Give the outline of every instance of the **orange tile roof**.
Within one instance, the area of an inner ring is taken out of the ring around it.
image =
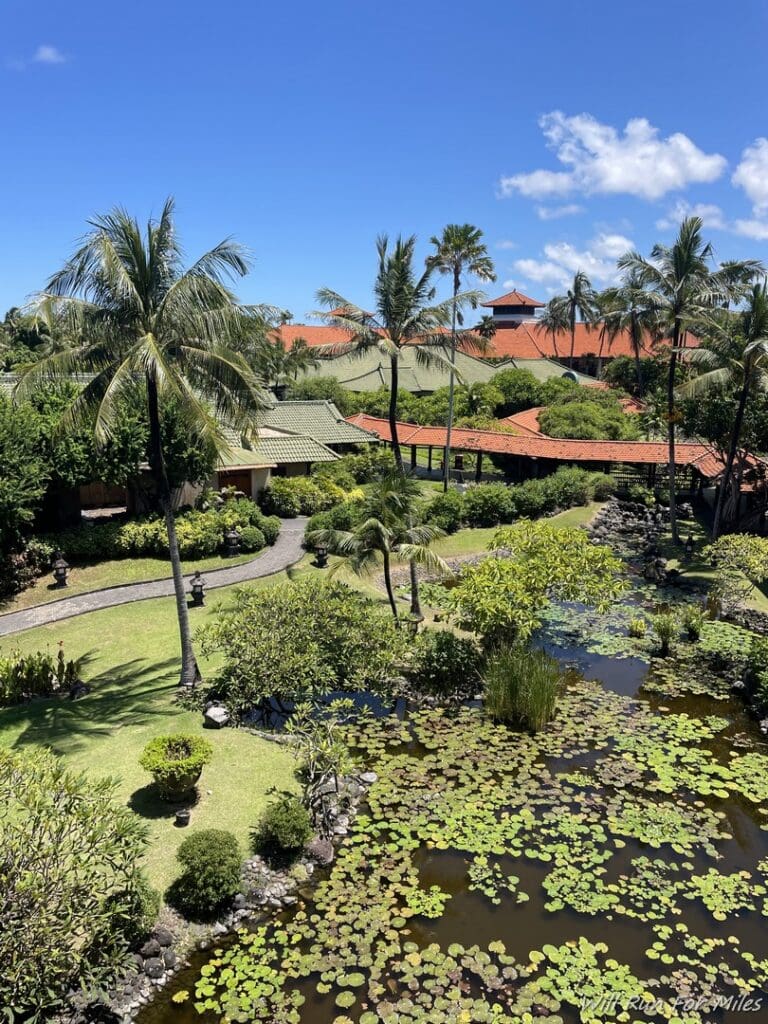
[[[537,308],[542,308],[545,304],[522,293],[516,290],[513,290],[497,298],[481,303],[482,307],[492,307],[516,305],[527,306]]]
[[[535,407],[502,418],[501,422],[514,427],[517,432],[525,435],[534,436],[541,436],[541,431],[539,425],[539,415],[544,407]]]
[[[666,442],[634,441],[603,441],[562,439],[550,438],[543,435],[514,435],[492,431],[456,428],[452,432],[452,445],[455,449],[536,458],[568,463],[592,462],[643,465],[667,465],[668,449]],[[715,450],[704,444],[692,442],[679,442],[676,447],[676,465],[696,467],[708,480],[717,477],[723,470],[723,460]],[[427,427],[398,422],[398,437],[401,444],[424,446],[445,447],[446,431],[444,427]],[[348,418],[352,423],[378,435],[384,441],[391,441],[391,434],[388,420],[361,414]],[[754,464],[761,461],[751,457]]]
[[[322,325],[287,324],[279,326],[274,332],[274,336],[281,339],[288,349],[296,339],[303,338],[310,347],[316,347],[348,343],[351,337],[350,333],[336,326]]]

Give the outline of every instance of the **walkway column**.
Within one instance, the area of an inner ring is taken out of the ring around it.
[[[428,447],[428,463],[427,468],[430,473],[432,470],[432,466],[433,448],[430,444]]]
[[[412,471],[416,469],[417,461],[417,449],[416,445],[411,445],[411,458],[410,462]]]
[[[478,451],[477,455],[475,477],[475,481],[479,483],[481,481],[482,471],[482,467],[483,453],[480,451]]]

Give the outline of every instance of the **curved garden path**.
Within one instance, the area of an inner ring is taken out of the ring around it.
[[[0,636],[8,635],[51,622],[126,603],[174,595],[173,579],[169,577],[92,591],[27,609],[0,615]],[[282,571],[299,561],[304,553],[302,542],[307,519],[303,517],[282,521],[280,533],[274,545],[266,549],[251,560],[229,567],[207,571],[202,574],[208,590],[269,576]]]

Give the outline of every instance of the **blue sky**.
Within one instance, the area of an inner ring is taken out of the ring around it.
[[[473,222],[483,229],[499,270],[495,293],[513,285],[545,299],[581,266],[599,287],[609,282],[615,257],[631,243],[646,252],[654,241],[671,238],[676,220],[689,210],[701,210],[718,257],[768,256],[768,155],[764,63],[768,8],[764,1],[647,0],[638,7],[613,0],[473,3],[450,0],[334,0],[269,4],[261,2],[186,3],[5,0],[0,15],[0,124],[4,146],[0,167],[0,313],[38,289],[68,254],[90,216],[120,203],[143,218],[175,194],[179,231],[190,258],[230,233],[254,250],[255,269],[237,288],[243,300],[275,303],[304,320],[319,286],[330,286],[364,305],[369,302],[376,233],[417,233],[425,255],[429,237],[449,221]]]

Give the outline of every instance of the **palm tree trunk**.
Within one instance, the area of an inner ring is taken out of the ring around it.
[[[391,436],[391,443],[397,468],[400,473],[404,473],[404,466],[399,441],[397,425],[397,404],[399,365],[397,356],[392,356],[390,360],[391,372],[389,409],[388,414]]]
[[[575,311],[570,318],[570,331],[571,339],[569,363],[569,368],[573,369],[574,362],[575,340]]]
[[[667,386],[668,455],[669,493],[669,503],[670,525],[673,543],[678,545],[679,541],[676,513],[676,501],[677,497],[675,471],[675,379],[677,360],[677,352],[680,339],[680,323],[676,318],[674,326]]]
[[[721,522],[726,494],[731,480],[734,464],[738,450],[739,442],[749,391],[749,375],[745,372],[744,382],[741,390],[726,463],[715,509],[712,533],[712,539],[716,540],[720,533]]]
[[[187,602],[169,484],[162,448],[158,397],[156,381],[152,375],[147,374],[148,413],[150,432],[151,467],[158,493],[159,504],[165,519],[177,610],[180,637],[182,661],[179,685],[191,687],[202,681],[192,644]]]
[[[453,294],[454,302],[452,313],[451,342],[451,355],[449,375],[449,394],[446,442],[444,457],[443,491],[447,493],[450,474],[451,438],[454,412],[455,376],[456,332],[456,298],[460,285],[459,275],[455,272]]]
[[[391,576],[390,559],[389,552],[385,550],[382,552],[383,558],[383,572],[385,585],[390,605],[396,624],[399,624],[399,620],[395,598],[393,590]]]

